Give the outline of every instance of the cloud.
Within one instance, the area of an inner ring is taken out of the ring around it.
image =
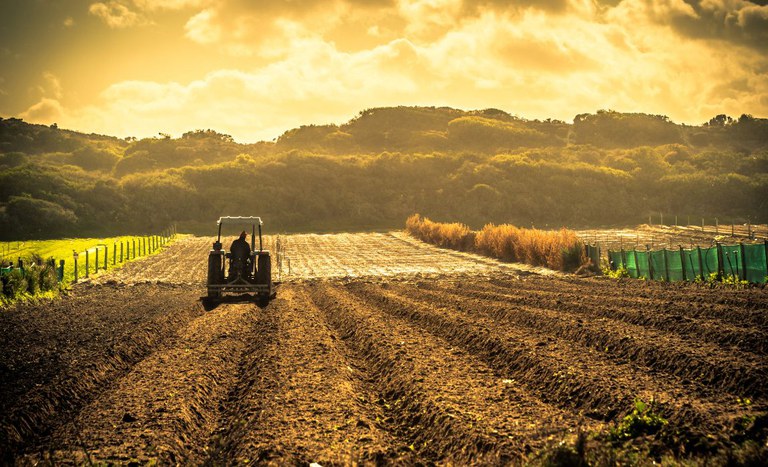
[[[42,98],[39,102],[33,105],[19,115],[21,118],[31,123],[50,124],[59,120],[65,115],[65,111],[59,100],[47,98]]]
[[[37,88],[41,94],[45,96],[52,96],[56,99],[61,99],[63,96],[63,89],[59,78],[49,71],[45,71],[43,74],[43,84]]]
[[[535,0],[531,1],[511,0],[462,0],[465,12],[476,14],[484,10],[489,9],[500,11],[520,10],[532,8],[550,12],[557,12],[564,11],[569,5],[569,0]]]
[[[131,0],[138,10],[145,11],[174,10],[191,9],[205,7],[207,7],[217,2],[214,0]]]
[[[645,22],[649,21],[671,27],[676,33],[689,38],[711,40],[720,40],[764,50],[768,41],[768,6],[744,0],[624,0],[611,15],[615,18],[626,17]]]
[[[94,3],[89,6],[89,13],[100,18],[106,24],[110,27],[118,29],[150,24],[150,21],[142,15],[131,10],[124,4],[116,0],[111,0],[107,2],[98,2]]]
[[[227,69],[213,70],[195,79],[163,82],[125,81],[113,84],[102,91],[97,104],[84,109],[62,109],[53,79],[48,79],[46,98],[28,110],[30,115],[60,115],[59,125],[121,136],[153,136],[162,131],[177,135],[196,128],[212,128],[232,135],[239,141],[269,140],[301,124],[344,122],[365,108],[394,105],[445,105],[467,109],[495,107],[529,118],[572,119],[574,115],[603,108],[668,115],[677,122],[700,123],[719,113],[768,115],[768,57],[757,49],[740,48],[738,53],[725,41],[695,40],[677,31],[669,18],[703,19],[700,8],[680,0],[623,0],[615,7],[574,0],[563,6],[554,1],[535,8],[512,6],[506,9],[501,2],[474,2],[482,7],[469,16],[465,11],[467,3],[456,0],[430,0],[386,2],[291,2],[265,1],[258,9],[245,0],[210,3],[177,2],[192,10],[184,28],[188,40],[240,57]],[[759,14],[742,7],[732,20],[746,31]],[[343,38],[364,42],[365,46],[348,47]],[[140,12],[159,7],[145,3]]]
[[[222,34],[222,27],[215,23],[216,10],[212,9],[207,9],[200,12],[188,20],[185,26],[185,36],[196,42],[202,44],[213,44],[220,41]]]

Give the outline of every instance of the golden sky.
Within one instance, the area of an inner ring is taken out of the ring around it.
[[[401,105],[450,106],[467,110],[494,107],[525,118],[573,120],[575,114],[607,109],[668,115],[674,122],[699,124],[720,113],[768,117],[768,0],[541,0],[535,1],[461,0],[0,0],[0,115],[77,130],[120,136],[149,137],[162,132],[176,136],[193,129],[211,129],[232,135],[239,143],[273,139],[286,130],[304,124],[342,123],[366,108]]]

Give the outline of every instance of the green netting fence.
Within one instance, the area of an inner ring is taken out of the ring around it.
[[[711,247],[683,249],[644,250],[646,251],[632,250],[608,251],[609,264],[613,271],[623,266],[631,277],[636,278],[642,277],[653,280],[680,281],[693,281],[699,278],[707,279],[714,273],[720,278],[730,277],[755,283],[765,283],[768,276],[768,241],[762,244],[715,245]]]

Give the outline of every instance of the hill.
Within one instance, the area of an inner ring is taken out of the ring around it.
[[[164,135],[140,140],[80,133],[51,126],[32,125],[15,118],[0,119],[0,234],[3,240],[145,232],[177,222],[182,230],[207,232],[219,215],[258,214],[268,220],[270,229],[290,231],[367,229],[399,227],[407,216],[416,211],[435,219],[460,220],[478,228],[487,222],[510,222],[523,225],[578,226],[637,224],[651,213],[699,217],[719,217],[721,222],[768,221],[768,120],[744,115],[735,120],[722,114],[699,126],[677,125],[664,116],[608,111],[576,115],[573,124],[555,120],[527,120],[497,109],[473,111],[428,107],[394,107],[367,109],[342,125],[308,125],[287,131],[273,142],[241,144],[215,130],[193,130],[177,138]]]

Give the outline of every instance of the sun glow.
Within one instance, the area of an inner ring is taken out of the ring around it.
[[[768,37],[768,7],[745,1],[727,3],[660,0],[503,2],[458,0],[261,2],[193,0],[162,2],[147,0],[112,0],[52,6],[35,2],[19,2],[3,17],[0,88],[0,114],[35,122],[118,136],[153,136],[159,131],[176,135],[195,128],[212,128],[232,135],[239,141],[270,140],[301,124],[343,122],[364,108],[392,105],[444,105],[468,109],[494,107],[528,118],[554,118],[570,121],[576,114],[604,108],[667,115],[677,122],[700,123],[719,113],[768,115],[768,59],[764,46]],[[19,18],[31,18],[31,27],[16,24]]]

